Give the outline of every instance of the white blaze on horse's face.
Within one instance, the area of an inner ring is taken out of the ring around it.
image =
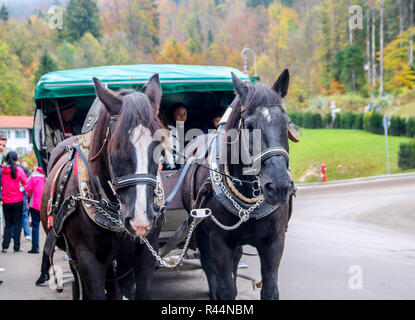
[[[269,124],[271,123],[271,116],[269,111],[268,108],[264,108],[262,111],[262,113],[264,117]]]
[[[148,151],[153,139],[150,130],[142,125],[140,125],[130,132],[130,142],[134,145],[135,149],[137,165],[136,169],[136,173],[144,174],[148,172],[149,165],[148,161],[149,161]],[[137,236],[145,236],[150,230],[150,224],[147,217],[147,193],[146,191],[147,185],[139,184],[136,187],[136,195],[134,217],[130,222],[132,227],[135,231]]]

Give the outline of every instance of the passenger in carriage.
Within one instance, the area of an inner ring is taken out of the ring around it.
[[[184,132],[187,119],[187,109],[183,103],[176,103],[171,106],[168,111],[166,118],[167,128],[169,131],[172,147],[172,152],[168,151],[166,153],[166,157],[167,159],[163,169],[171,170],[180,168],[182,158],[178,155],[183,152],[185,141],[181,141],[181,137],[184,140]],[[183,130],[183,138],[179,131]]]
[[[163,166],[163,170],[171,170],[175,168],[174,148],[173,150],[167,150],[166,148]],[[160,110],[158,115],[161,122],[166,129],[168,129],[169,135],[168,139],[170,140],[170,145],[174,147],[173,141],[172,130],[170,130],[168,121],[168,117],[166,113],[162,110]]]
[[[204,124],[203,128],[203,132],[206,134],[210,132],[209,131],[217,129],[219,122],[221,119],[224,113],[224,111],[223,109],[218,107],[219,108],[215,108],[211,115],[209,122]]]

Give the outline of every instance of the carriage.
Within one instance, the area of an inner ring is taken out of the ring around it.
[[[234,299],[236,295],[236,281],[243,245],[249,244],[256,247],[263,265],[261,299],[279,299],[277,277],[287,224],[290,217],[295,187],[290,175],[289,140],[297,142],[290,129],[290,120],[282,106],[289,84],[289,70],[284,70],[272,86],[256,83],[258,79],[230,67],[170,65],[131,65],[89,68],[48,73],[40,79],[35,93],[34,148],[39,163],[49,173],[40,210],[43,227],[48,233],[44,250],[53,264],[53,249],[55,245],[66,250],[74,278],[74,299],[85,297],[92,299],[119,298],[119,290],[106,279],[120,279],[130,273],[123,267],[130,266],[135,280],[127,281],[125,289],[129,296],[134,289],[136,299],[151,298],[152,271],[157,265],[175,269],[180,263],[203,268],[208,279],[210,299]],[[171,138],[155,140],[153,136],[168,125],[163,120],[177,104],[184,106],[189,116],[182,129],[187,147],[177,153],[185,162],[170,163],[161,170],[160,160],[167,158],[166,151],[177,152],[166,145]],[[191,257],[200,259],[200,263],[190,263],[187,248],[195,249]],[[217,125],[210,123],[213,117],[220,119]],[[182,252],[175,256],[174,252],[179,246]],[[166,261],[167,254],[173,259]]]
[[[124,88],[140,91],[151,75],[155,73],[159,73],[163,94],[159,112],[167,114],[170,107],[179,103],[186,106],[188,114],[187,127],[205,129],[213,116],[223,113],[234,98],[234,88],[232,82],[231,71],[244,81],[257,82],[259,78],[249,76],[234,68],[219,66],[171,65],[124,65],[122,66],[109,66],[78,69],[52,72],[44,75],[39,81],[35,93],[35,109],[33,137],[33,145],[38,162],[46,172],[52,150],[63,140],[69,136],[81,134],[90,131],[95,124],[97,118],[98,110],[91,110],[96,94],[92,77],[97,77],[109,88],[115,91]],[[188,216],[178,196],[168,206],[159,239],[161,246],[173,237],[177,239],[162,249],[163,257],[172,251],[180,238],[179,231]],[[74,105],[77,111],[73,118],[71,132],[65,132],[65,126],[60,118],[60,111]],[[175,170],[165,168],[161,173],[163,177],[172,177],[164,180],[164,188],[167,196],[174,187],[178,176]],[[198,265],[193,262],[193,266]]]

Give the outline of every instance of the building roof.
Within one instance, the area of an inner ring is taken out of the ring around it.
[[[33,128],[33,121],[34,121],[32,116],[0,116],[0,129],[8,129],[15,128],[22,129]]]

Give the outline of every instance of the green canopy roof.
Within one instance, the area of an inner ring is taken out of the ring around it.
[[[109,66],[86,68],[52,72],[46,74],[42,76],[37,85],[35,92],[35,100],[47,98],[56,98],[95,95],[95,91],[92,79],[92,77],[97,77],[111,89],[116,90],[123,88],[129,88],[138,89],[142,87],[154,73],[159,73],[161,83],[164,94],[192,91],[234,91],[231,76],[231,71],[241,79],[250,81],[259,80],[257,77],[251,78],[237,69],[229,67],[219,66],[177,65],[147,65],[133,65]]]

